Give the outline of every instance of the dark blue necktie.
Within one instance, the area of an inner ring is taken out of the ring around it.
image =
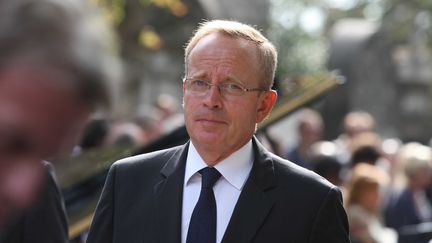
[[[187,238],[186,243],[216,243],[216,203],[214,194],[213,190],[213,186],[218,179],[220,178],[221,174],[214,168],[207,167],[199,171],[202,176],[202,185],[200,195],[197,203],[192,214],[189,226]]]

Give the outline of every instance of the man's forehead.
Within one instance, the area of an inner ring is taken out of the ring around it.
[[[253,51],[251,49],[254,45],[253,43],[245,39],[240,37],[230,36],[226,34],[215,32],[204,36],[197,42],[196,46],[192,49],[191,54],[195,49],[199,49],[199,47],[208,46],[213,46],[211,47],[219,46],[221,50],[222,49],[232,49],[232,47],[249,49],[249,51]],[[212,49],[207,49],[207,48],[204,50],[212,51]],[[230,43],[230,46],[225,44]]]
[[[253,48],[252,43],[246,40],[218,33],[213,33],[202,38],[192,50],[187,65],[187,73],[188,77],[210,78],[213,74],[223,75],[224,81],[236,82],[244,84],[247,81],[255,80],[258,75],[259,69],[259,62],[256,48]]]

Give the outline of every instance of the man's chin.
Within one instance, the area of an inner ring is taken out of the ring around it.
[[[220,144],[220,141],[221,135],[215,132],[205,132],[207,133],[202,133],[198,135],[196,141],[201,144],[215,145]]]

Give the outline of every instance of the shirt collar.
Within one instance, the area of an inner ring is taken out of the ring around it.
[[[252,168],[254,156],[252,146],[252,140],[251,140],[243,146],[228,157],[218,163],[214,166],[229,183],[233,186],[241,191]],[[192,176],[200,170],[208,166],[204,161],[199,154],[191,141],[188,150],[187,160],[185,174],[185,186],[188,184]]]

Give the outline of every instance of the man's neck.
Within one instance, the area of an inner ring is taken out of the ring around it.
[[[237,151],[245,145],[249,140],[237,147],[233,149],[227,150],[220,150],[216,148],[208,146],[203,146],[198,143],[195,143],[191,140],[196,150],[201,157],[204,161],[209,167],[213,167],[221,161],[225,159],[235,152]]]

